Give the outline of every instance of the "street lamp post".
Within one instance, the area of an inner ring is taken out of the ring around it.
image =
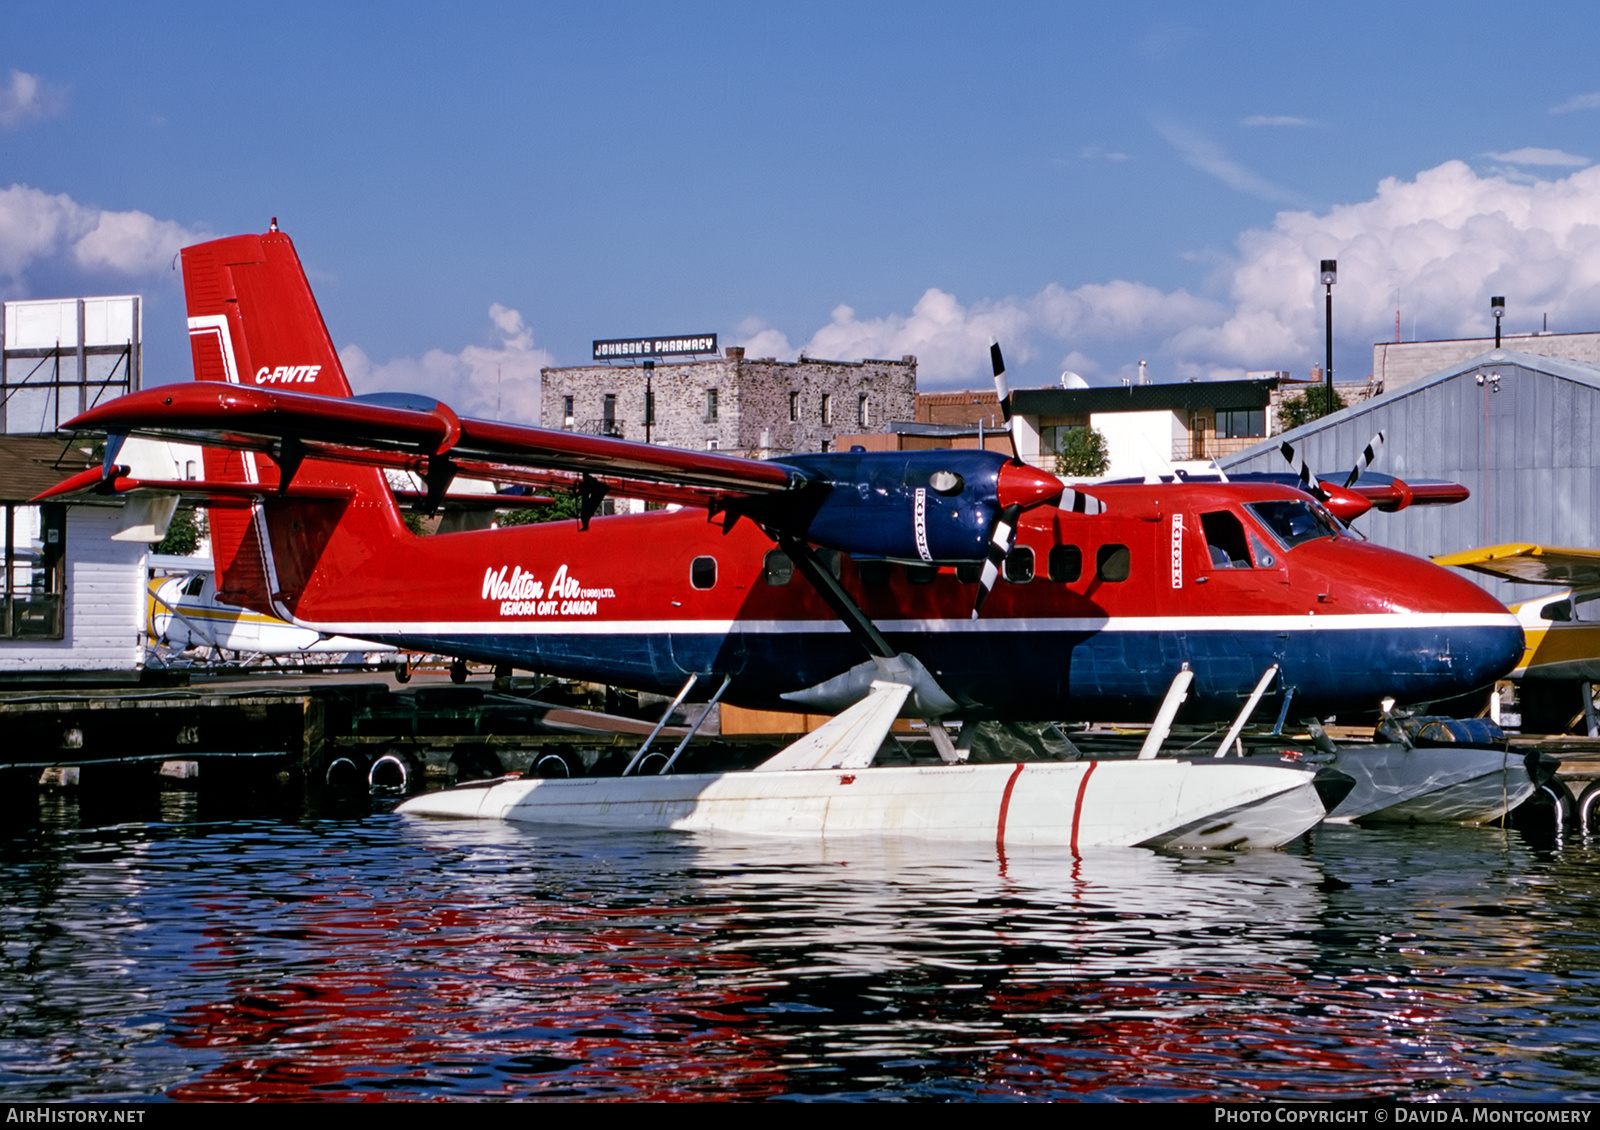
[[[1491,310],[1495,324],[1495,347],[1498,351],[1501,346],[1501,321],[1505,311],[1505,300],[1503,296],[1492,296],[1491,301]]]
[[[653,372],[655,364],[654,359],[648,359],[643,362],[647,380],[645,395],[644,423],[645,427],[645,441],[647,445],[652,444],[652,434],[654,419]]]
[[[1325,315],[1326,341],[1324,376],[1325,388],[1325,400],[1324,415],[1332,413],[1334,404],[1333,377],[1333,335],[1332,320],[1333,316],[1332,287],[1336,280],[1337,260],[1321,260],[1320,278],[1326,289]]]

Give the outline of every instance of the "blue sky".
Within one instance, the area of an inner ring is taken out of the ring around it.
[[[539,364],[584,362],[592,337],[712,330],[763,355],[920,356],[924,388],[982,385],[988,335],[1002,339],[1019,385],[1052,383],[1064,367],[1112,383],[1148,358],[1155,380],[1235,376],[1250,368],[1306,371],[1323,349],[1316,259],[1339,257],[1337,375],[1365,376],[1374,340],[1391,340],[1398,306],[1405,336],[1453,336],[1487,327],[1487,295],[1507,294],[1508,330],[1600,328],[1600,23],[1592,7],[1574,4],[1232,5],[644,4],[410,6],[63,5],[39,20],[13,21],[0,50],[0,291],[7,297],[144,292],[151,380],[187,378],[180,289],[169,265],[175,247],[205,236],[262,230],[273,215],[295,239],[357,383],[426,388],[470,410],[528,414]]]

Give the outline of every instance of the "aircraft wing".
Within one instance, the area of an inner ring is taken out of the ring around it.
[[[105,478],[115,476],[115,444],[130,434],[268,454],[285,469],[288,479],[304,457],[420,473],[432,481],[437,470],[447,463],[450,475],[543,487],[569,486],[587,476],[619,494],[656,501],[713,504],[723,499],[785,492],[806,485],[807,477],[792,467],[713,452],[697,452],[564,431],[460,417],[440,401],[406,394],[383,394],[345,399],[214,382],[200,382],[145,389],[97,407],[64,425],[72,429],[104,429],[109,437]],[[71,480],[51,493],[64,493],[90,485]]]
[[[1437,564],[1463,568],[1517,582],[1556,585],[1573,588],[1600,587],[1600,549],[1562,548],[1523,543],[1512,543],[1474,549],[1431,558]]]

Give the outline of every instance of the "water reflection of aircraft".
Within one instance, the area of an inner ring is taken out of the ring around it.
[[[1424,561],[1357,541],[1302,491],[1272,484],[1113,484],[1080,490],[995,452],[807,453],[764,462],[462,417],[433,399],[402,395],[352,396],[289,237],[275,231],[213,242],[183,251],[197,382],[137,392],[82,415],[71,426],[108,431],[105,466],[66,482],[58,491],[163,489],[132,477],[115,462],[123,435],[179,436],[203,444],[222,599],[317,630],[684,697],[697,685],[730,702],[771,709],[849,710],[888,683],[902,689],[899,713],[933,719],[1149,718],[1185,674],[1190,718],[1230,717],[1275,663],[1285,695],[1305,714],[1449,697],[1491,682],[1514,662],[1522,637],[1513,617],[1475,586]],[[457,476],[576,490],[583,504],[580,521],[418,538],[409,532],[383,475],[387,468],[421,473],[433,508]],[[684,505],[677,511],[594,518],[606,494]],[[1110,788],[1130,767],[1104,767],[1095,788]],[[1088,779],[1061,779],[1081,804]],[[1010,802],[1015,776],[995,788]]]
[[[1559,586],[1564,591],[1510,605],[1525,632],[1525,652],[1508,677],[1522,682],[1521,696],[1524,729],[1566,730],[1577,714],[1584,715],[1590,734],[1596,733],[1593,683],[1600,680],[1600,550],[1552,547],[1528,543],[1509,543],[1435,557],[1437,564],[1459,567],[1517,583]]]

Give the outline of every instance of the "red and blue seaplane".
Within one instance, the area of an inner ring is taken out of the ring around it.
[[[646,691],[774,709],[837,713],[823,728],[750,771],[684,774],[636,756],[618,775],[500,781],[412,798],[403,811],[586,824],[800,834],[889,833],[1008,843],[1228,846],[1283,844],[1323,816],[1311,771],[1290,766],[1155,758],[978,763],[949,739],[943,724],[1166,717],[1225,719],[1260,703],[1276,673],[1267,708],[1303,716],[1449,698],[1493,682],[1521,656],[1522,630],[1505,608],[1472,584],[1428,562],[1354,538],[1317,499],[1289,484],[1228,482],[1078,486],[989,451],[831,452],[761,461],[471,418],[421,395],[352,393],[291,240],[274,226],[268,233],[221,239],[182,251],[195,382],[145,389],[89,411],[68,426],[107,433],[105,464],[52,491],[177,492],[208,504],[219,599],[322,632]],[[420,537],[409,531],[385,473],[420,475],[433,510],[458,477],[577,492],[578,520]],[[136,480],[116,458],[129,434],[204,444],[204,482]],[[942,761],[926,765],[873,764],[895,716],[926,718]],[[669,504],[666,509],[611,517],[596,513],[607,495]]]

